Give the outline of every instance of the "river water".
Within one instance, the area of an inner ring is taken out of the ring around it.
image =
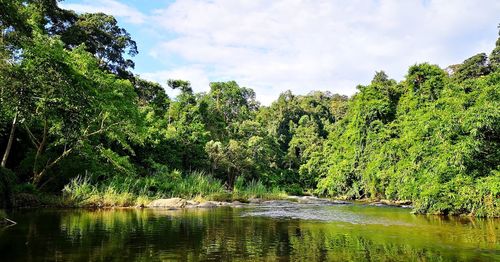
[[[500,261],[500,219],[448,218],[410,214],[408,209],[359,205],[343,205],[321,206],[286,203],[276,203],[268,205],[239,208],[225,207],[210,209],[162,210],[158,209],[74,210],[59,210],[43,209],[15,211],[7,214],[17,225],[0,230],[0,261]]]

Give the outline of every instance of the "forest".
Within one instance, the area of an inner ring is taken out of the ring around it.
[[[303,96],[284,91],[270,106],[261,106],[251,88],[238,85],[236,81],[212,82],[208,92],[196,93],[187,79],[172,79],[165,83],[153,83],[133,73],[133,58],[140,50],[131,35],[112,16],[101,13],[78,13],[60,8],[57,0],[0,0],[0,189],[2,205],[136,206],[161,197],[249,200],[253,197],[274,199],[289,195],[311,195],[348,200],[383,200],[411,202],[415,213],[500,217],[500,32],[494,50],[474,55],[461,63],[442,68],[431,63],[411,64],[403,81],[392,80],[384,71],[375,72],[371,83],[357,86],[357,93],[350,97],[319,90]],[[169,97],[164,88],[179,90],[177,97]]]

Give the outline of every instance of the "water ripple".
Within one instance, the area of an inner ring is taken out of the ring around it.
[[[283,205],[265,206],[257,207],[254,209],[243,212],[241,216],[246,217],[267,217],[275,219],[293,219],[317,221],[328,222],[344,222],[354,224],[364,224],[393,225],[409,226],[410,224],[401,221],[369,216],[343,209],[332,207],[331,208],[315,205],[314,206],[297,204],[291,204],[289,205]]]

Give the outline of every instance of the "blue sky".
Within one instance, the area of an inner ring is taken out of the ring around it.
[[[277,98],[282,91],[290,90],[298,94],[305,94],[314,89],[349,95],[355,93],[357,84],[367,84],[377,70],[384,70],[391,77],[401,81],[409,65],[422,62],[437,64],[444,68],[452,64],[456,64],[473,55],[482,52],[490,53],[498,36],[497,26],[500,22],[500,1],[494,0],[356,0],[350,1],[336,0],[180,0],[71,0],[62,2],[61,6],[81,12],[104,12],[115,16],[119,22],[132,36],[138,45],[140,53],[133,59],[136,63],[135,72],[144,78],[164,84],[168,78],[190,80],[195,91],[207,91],[209,82],[235,80],[241,85],[252,88],[256,91],[257,97],[263,104],[268,104]]]

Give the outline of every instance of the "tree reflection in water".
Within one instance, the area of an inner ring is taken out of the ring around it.
[[[447,219],[434,216],[412,216],[407,210],[363,207],[349,207],[323,207],[330,212],[350,212],[363,215],[367,220],[377,217],[394,224],[355,224],[343,221],[332,221],[310,220],[270,217],[260,211],[259,215],[248,215],[254,209],[238,209],[226,208],[181,210],[177,211],[140,209],[110,210],[42,210],[20,211],[10,214],[19,224],[14,227],[0,231],[0,255],[3,261],[59,260],[76,261],[143,261],[188,260],[192,261],[207,260],[240,260],[244,261],[259,260],[275,261],[279,260],[306,261],[393,261],[478,260],[489,261],[500,259],[499,220]],[[306,208],[295,212],[314,212]]]

